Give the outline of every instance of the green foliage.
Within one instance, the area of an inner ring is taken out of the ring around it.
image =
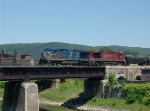
[[[126,101],[123,99],[108,98],[107,99],[99,98],[93,97],[95,98],[93,98],[87,102],[88,105],[97,106],[103,107],[105,110],[105,108],[110,110],[111,111],[149,111],[150,107],[148,106],[143,105],[139,103],[130,104],[126,104]]]
[[[112,106],[116,106],[116,102],[114,102],[113,101]]]
[[[100,51],[107,52],[113,52],[113,51],[110,47],[106,46],[102,46],[101,48],[100,46]]]
[[[79,80],[75,80],[75,83],[73,84],[78,85]]]
[[[122,87],[126,86],[125,85],[125,82],[126,81],[122,80],[119,82]]]
[[[115,84],[116,85],[117,84],[117,80],[115,78],[115,74],[111,73],[110,73],[108,77],[108,82],[106,84],[107,87],[113,88]]]
[[[128,89],[128,90],[127,94],[128,93],[126,97],[126,103],[132,104],[133,103],[137,100],[136,99],[137,96],[134,88]]]
[[[146,56],[150,56],[150,52],[146,54]]]
[[[126,55],[132,55],[136,56],[137,55],[141,55],[141,52],[137,50],[125,50],[123,53]]]
[[[37,80],[31,80],[28,82],[35,83],[36,83]]]
[[[44,98],[49,99],[55,101],[67,101],[69,99],[76,97],[79,93],[83,92],[83,89],[84,85],[83,81],[77,80],[67,79],[66,82],[62,83],[59,87],[60,88],[50,88],[39,93],[40,98]]]
[[[95,97],[91,99],[93,100],[91,101],[96,102],[97,98]]]
[[[99,51],[95,48],[90,48],[88,49],[87,50],[87,51],[91,51],[94,52]]]
[[[147,105],[149,105],[150,103],[150,83],[145,83],[147,84],[131,84],[123,87],[124,92],[125,90],[126,96],[125,98],[127,103],[132,103],[136,102],[143,103]]]
[[[1,89],[4,88],[5,82],[6,81],[1,81],[0,83],[0,87]]]
[[[147,92],[144,98],[143,99],[143,103],[146,105],[150,105],[150,91],[147,91]],[[149,90],[150,90],[150,89],[149,88]]]
[[[61,106],[57,106],[44,104],[40,104],[40,108],[42,108],[42,109],[38,111],[78,111],[74,109]]]

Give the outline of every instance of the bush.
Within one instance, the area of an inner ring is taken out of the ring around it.
[[[150,105],[150,92],[149,90],[146,94],[146,95],[143,99],[143,103],[146,105]]]
[[[136,102],[143,103],[147,105],[150,105],[150,83],[145,83],[147,84],[131,84],[123,87],[123,91],[124,90],[126,94],[125,99],[126,99],[126,103],[131,103],[129,104]]]
[[[136,99],[137,96],[134,88],[130,88],[132,89],[128,89],[127,94],[125,100],[126,98],[126,103],[132,104],[133,103],[137,100]]]
[[[6,81],[2,81],[1,83],[0,81],[0,88],[4,88],[5,82]]]
[[[73,84],[78,85],[78,80],[75,80],[75,83]]]
[[[111,73],[109,73],[108,79],[108,83],[107,81],[106,86],[112,88],[116,85],[117,85],[117,81],[115,77],[115,74]]]
[[[114,102],[113,101],[112,106],[116,106],[116,102]]]
[[[91,101],[96,102],[97,100],[97,98],[95,97],[91,99],[93,100]]]

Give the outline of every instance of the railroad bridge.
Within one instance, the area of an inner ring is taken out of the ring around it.
[[[149,66],[114,66],[98,67],[92,66],[94,67],[88,66],[79,66],[81,67],[75,66],[62,66],[56,67],[36,66],[7,66],[3,67],[0,67],[0,81],[10,81],[5,83],[4,93],[2,111],[9,111],[7,110],[16,111],[38,111],[39,105],[38,89],[36,84],[32,83],[28,83],[27,81],[32,80],[47,80],[51,79],[72,78],[88,78],[84,83],[84,95],[91,95],[101,97],[105,96],[104,95],[104,86],[110,73],[116,74],[115,75],[116,79],[123,80],[121,79],[128,80],[140,80],[141,78],[141,69],[147,69],[147,72],[150,72],[149,68],[150,68]]]

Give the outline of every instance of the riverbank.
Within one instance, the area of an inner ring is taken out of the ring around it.
[[[39,104],[50,105],[57,106],[61,106],[68,107],[74,109],[84,110],[93,111],[110,111],[107,109],[105,109],[101,107],[91,106],[86,105],[80,106],[76,106],[76,105],[72,103],[64,104],[66,102],[60,102],[52,101],[44,99],[40,99],[39,102]],[[0,98],[0,102],[1,101],[4,99]]]
[[[52,105],[59,106],[69,107],[70,108],[82,110],[95,111],[109,111],[111,110],[107,109],[101,107],[95,106],[84,105],[80,106],[80,104],[76,105],[76,104],[70,102],[70,103],[61,102],[57,102],[44,99],[40,99],[40,104]],[[130,111],[128,110],[123,110],[126,111]]]

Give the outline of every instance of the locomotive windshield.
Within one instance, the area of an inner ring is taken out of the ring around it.
[[[87,52],[80,52],[80,58],[89,58],[89,53]]]

